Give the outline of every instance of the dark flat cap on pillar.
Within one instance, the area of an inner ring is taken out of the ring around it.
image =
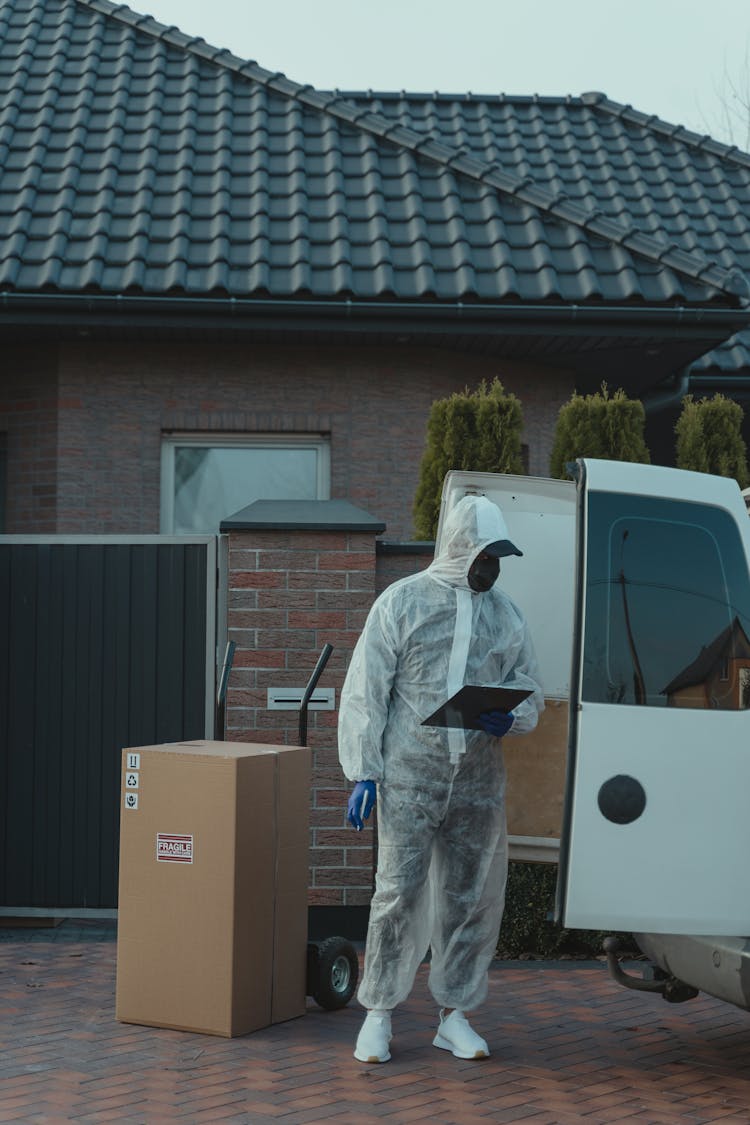
[[[220,532],[243,530],[320,530],[366,532],[376,535],[384,531],[387,524],[346,500],[256,500],[245,508],[221,521]]]

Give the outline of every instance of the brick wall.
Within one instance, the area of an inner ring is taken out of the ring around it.
[[[58,432],[58,417],[67,404],[58,391],[57,356],[54,350],[35,351],[31,349],[17,350],[7,347],[4,352],[0,385],[0,432],[4,437],[7,470],[6,487],[6,532],[11,533],[55,533],[56,529],[58,490],[57,484]]]
[[[251,531],[231,532],[229,541],[228,638],[237,644],[226,700],[226,738],[232,740],[298,745],[298,712],[267,710],[267,688],[276,686],[305,687],[326,641],[334,650],[321,677],[320,686],[335,687],[337,704],[350,656],[376,592],[375,547],[373,534],[330,531]],[[313,767],[311,819],[309,905],[314,906],[364,906],[370,901],[373,875],[373,831],[355,833],[345,822],[346,799],[349,789],[338,763],[336,729],[337,711],[309,710],[307,743],[312,749]]]
[[[377,540],[376,545],[377,558],[376,567],[376,594],[378,595],[393,582],[424,569],[434,558],[434,544],[430,542],[406,542],[402,543]]]
[[[239,344],[175,340],[162,343],[106,340],[61,343],[53,354],[32,358],[29,348],[0,382],[0,427],[8,436],[7,532],[55,530],[61,533],[155,533],[159,531],[161,443],[164,432],[188,431],[206,434],[321,433],[330,437],[332,497],[350,500],[385,521],[390,539],[409,539],[413,534],[411,514],[431,402],[498,375],[523,404],[530,473],[545,476],[557,413],[576,383],[573,373],[451,350],[389,344],[292,346],[247,341]]]

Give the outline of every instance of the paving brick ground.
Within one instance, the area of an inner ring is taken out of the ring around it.
[[[431,1125],[485,1125],[520,1122],[530,1125],[612,1125],[616,1123],[750,1125],[750,1014],[705,996],[678,1006],[616,986],[600,963],[499,964],[492,970],[489,1000],[473,1021],[490,1043],[493,1057],[480,1062],[459,1061],[431,1046],[435,1014],[421,970],[412,998],[396,1013],[392,1062],[382,1066],[362,1066],[350,1056],[361,1016],[356,1004],[334,1014],[310,1005],[306,1017],[234,1040],[119,1024],[114,1017],[116,946],[113,929],[61,927],[58,931],[0,931],[0,1122],[47,1125],[62,1123],[137,1125],[222,1123],[226,1125],[301,1124],[311,1122],[427,1122]]]

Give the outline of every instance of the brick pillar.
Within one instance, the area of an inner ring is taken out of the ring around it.
[[[319,687],[334,687],[336,710],[309,710],[307,738],[313,757],[311,816],[309,902],[311,906],[365,906],[373,892],[373,828],[357,834],[345,823],[346,798],[350,788],[340,769],[337,751],[337,722],[340,691],[350,656],[375,595],[376,556],[375,539],[385,526],[346,501],[257,501],[221,525],[229,537],[228,638],[237,644],[226,700],[226,739],[296,745],[299,741],[299,710],[268,710],[268,688],[305,688],[325,643],[333,645],[333,652],[319,681]]]

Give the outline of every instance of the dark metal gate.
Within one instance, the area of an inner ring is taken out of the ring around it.
[[[214,677],[216,642],[216,540],[145,537],[52,538],[0,536],[0,909],[2,913],[45,912],[52,908],[110,909],[116,906],[122,748],[213,736]]]

